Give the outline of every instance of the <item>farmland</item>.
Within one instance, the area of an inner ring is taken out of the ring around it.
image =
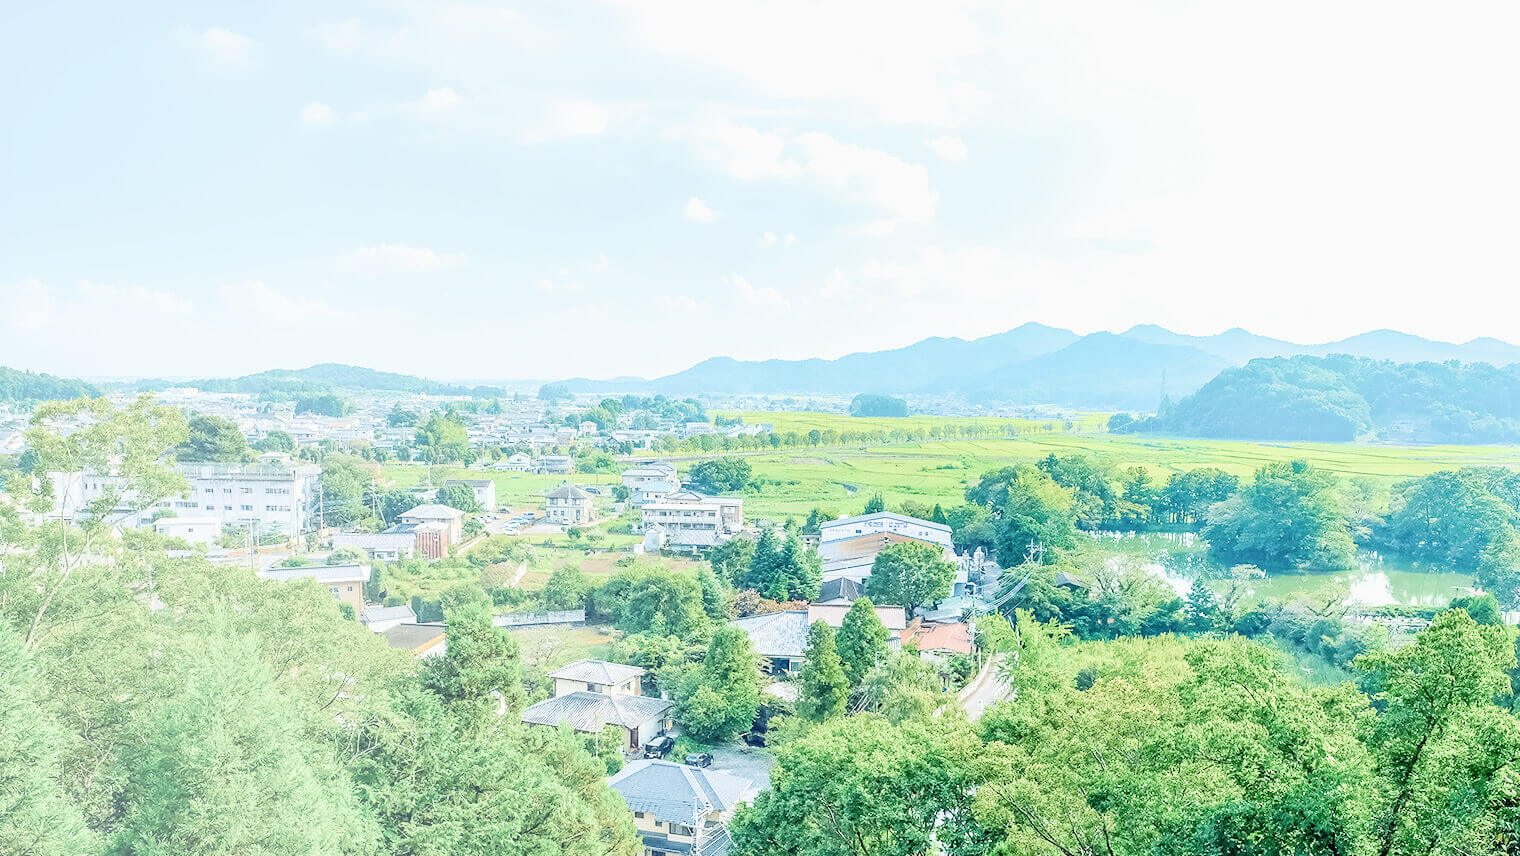
[[[746,515],[772,519],[804,515],[814,506],[851,513],[871,494],[881,492],[890,503],[903,501],[954,504],[961,502],[964,489],[988,469],[1035,460],[1050,454],[1088,453],[1118,467],[1145,466],[1161,480],[1172,473],[1209,466],[1245,477],[1264,463],[1302,458],[1344,477],[1367,477],[1386,482],[1466,465],[1520,465],[1520,449],[1504,446],[1403,446],[1295,443],[1270,444],[1122,436],[1093,433],[1050,433],[1008,438],[911,443],[878,447],[791,451],[749,457],[760,485],[747,495]]]

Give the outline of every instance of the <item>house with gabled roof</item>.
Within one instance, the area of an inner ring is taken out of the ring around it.
[[[575,526],[589,523],[595,516],[593,496],[586,491],[566,482],[546,494],[546,518],[551,522],[566,526]]]
[[[610,725],[621,729],[627,750],[637,750],[643,742],[666,732],[671,726],[672,701],[642,695],[643,668],[590,659],[577,661],[550,673],[555,682],[555,696],[532,705],[523,711],[521,718],[527,724],[550,726],[567,725],[579,732],[597,734]]]
[[[755,789],[752,782],[734,774],[660,760],[640,759],[631,762],[607,780],[610,787],[621,796],[633,815],[646,854],[692,856],[724,856],[732,845],[726,826],[738,804],[753,799]]]

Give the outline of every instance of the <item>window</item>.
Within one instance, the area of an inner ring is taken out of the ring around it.
[[[245,504],[240,506],[241,510],[247,512],[253,511],[253,506]]]
[[[250,494],[254,491],[251,487],[240,487],[240,493],[245,495]]]
[[[230,494],[232,493],[232,489],[230,488],[224,488],[223,491],[224,494]]]
[[[225,505],[224,508],[227,511],[231,511],[233,510],[233,506],[231,505]]]
[[[214,494],[214,489],[209,487],[204,489],[205,494]]]
[[[669,831],[671,835],[692,836],[696,833],[694,827],[673,822],[669,826]]]
[[[635,817],[641,819],[645,816],[644,812],[640,811],[635,811],[634,814]]]

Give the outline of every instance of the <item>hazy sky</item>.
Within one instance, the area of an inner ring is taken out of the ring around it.
[[[212,3],[11,3],[0,26],[0,364],[74,374],[208,376],[335,360],[440,377],[504,378],[667,373],[712,355],[803,358],[898,346],[931,335],[981,336],[1034,320],[1086,332],[1152,322],[1193,334],[1233,327],[1315,342],[1386,326],[1453,341],[1488,335],[1520,341],[1520,125],[1516,3],[1240,2],[986,3],[787,0]]]

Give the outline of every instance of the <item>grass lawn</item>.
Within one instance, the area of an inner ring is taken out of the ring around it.
[[[563,626],[535,627],[510,630],[512,635],[520,645],[524,664],[545,671],[549,671],[574,661],[587,658],[603,659],[608,655],[613,636],[610,628],[602,625],[588,625],[579,627]]]

